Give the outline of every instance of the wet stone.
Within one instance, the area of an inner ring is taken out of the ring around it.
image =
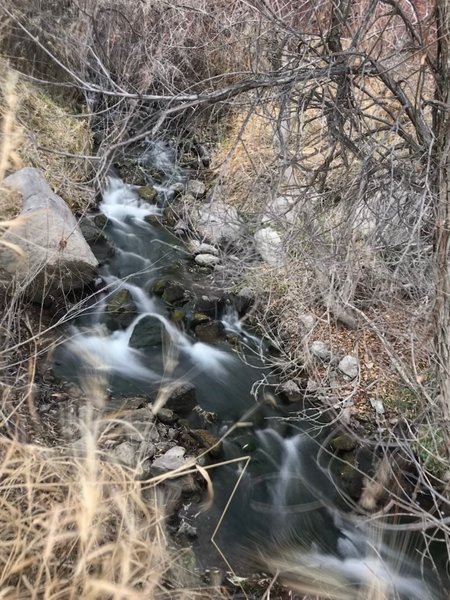
[[[144,217],[144,221],[150,225],[156,226],[160,224],[160,218],[158,215],[154,214],[149,214],[151,215],[147,215]]]
[[[161,279],[154,282],[152,289],[153,293],[158,296],[162,296],[166,287],[168,283],[168,281],[164,279]]]
[[[108,300],[106,309],[107,317],[107,324],[109,329],[113,330],[121,328],[125,329],[130,325],[136,316],[137,310],[130,292],[126,289],[120,289],[112,294]]]
[[[219,440],[214,434],[207,430],[203,429],[191,429],[189,433],[198,443],[201,447],[210,450],[211,456],[217,457],[221,455],[222,449],[222,445]]]
[[[203,313],[199,312],[195,312],[192,317],[191,322],[191,327],[195,328],[198,325],[202,323],[206,323],[210,321],[211,320],[209,316]]]
[[[167,424],[172,424],[176,422],[177,418],[173,410],[163,407],[164,408],[160,408],[156,416],[162,423]]]
[[[213,318],[217,318],[222,310],[224,305],[224,299],[214,295],[206,295],[204,294],[196,299],[194,303],[193,310],[197,313],[206,315]]]
[[[213,343],[221,341],[225,338],[225,327],[221,321],[211,321],[207,323],[201,323],[195,327],[195,334],[197,338],[204,342],[209,343]]]
[[[139,198],[148,203],[152,204],[156,203],[158,195],[157,191],[152,187],[150,186],[140,186],[137,191]]]
[[[183,415],[189,414],[196,405],[197,404],[196,400],[195,387],[189,383],[178,384],[171,392],[170,395],[165,404],[165,408],[173,411],[178,414]]]
[[[95,224],[98,228],[103,229],[107,227],[110,221],[109,220],[107,216],[101,213],[94,216],[93,220]]]
[[[342,434],[333,438],[330,442],[330,446],[333,451],[338,452],[348,452],[354,449],[357,444],[355,439],[350,436],[346,434]]]
[[[182,302],[185,298],[185,289],[183,285],[178,282],[168,281],[165,287],[162,295],[162,299],[166,302],[170,304]]]
[[[129,347],[146,352],[151,352],[160,349],[162,342],[162,326],[160,321],[156,317],[150,316],[145,316],[139,320],[134,329],[129,342]]]
[[[182,309],[174,309],[176,310],[172,310],[169,314],[169,319],[174,323],[178,325],[182,325],[184,323],[186,316],[186,312]]]

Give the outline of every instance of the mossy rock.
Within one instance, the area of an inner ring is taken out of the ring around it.
[[[160,280],[155,281],[152,287],[152,290],[154,294],[158,296],[162,296],[166,287],[168,283],[168,280],[164,279],[160,279]]]
[[[172,311],[171,311],[169,315],[170,320],[174,323],[177,324],[183,324],[186,318],[186,314],[185,310],[181,309],[176,309]]]
[[[330,442],[330,446],[333,451],[338,453],[341,452],[349,452],[355,449],[357,443],[355,439],[351,436],[347,434],[342,434],[333,438]]]
[[[164,171],[159,169],[155,167],[151,167],[147,169],[148,176],[149,175],[150,176],[152,180],[158,184],[160,184],[163,182],[165,175]]]
[[[149,186],[142,186],[138,188],[137,192],[140,198],[144,201],[150,204],[154,204],[157,202],[158,194],[156,190],[153,187]]]
[[[178,218],[174,210],[171,206],[169,206],[164,209],[163,214],[164,221],[168,227],[174,227],[178,220]]]
[[[167,303],[172,304],[177,303],[181,303],[185,301],[185,290],[184,286],[180,283],[175,281],[167,281],[162,295],[162,299]]]
[[[121,289],[112,294],[107,304],[106,310],[107,316],[107,324],[109,328],[113,330],[128,327],[132,322],[136,316],[137,310],[130,292],[126,289]]]
[[[151,225],[156,226],[154,225],[159,225],[161,224],[160,217],[159,219],[158,215],[152,214],[151,215],[147,215],[144,217],[144,221]]]
[[[211,319],[209,316],[203,313],[199,312],[194,312],[191,319],[191,327],[195,328],[198,325],[209,322]]]
[[[137,161],[133,159],[123,159],[116,162],[114,166],[118,172],[121,178],[124,182],[132,185],[143,186],[147,186],[147,179],[144,171]]]
[[[194,330],[197,338],[204,342],[209,343],[216,343],[223,340],[225,337],[225,327],[221,321],[211,321],[204,323],[202,323],[196,326]]]
[[[107,227],[110,222],[110,221],[107,216],[102,213],[98,213],[100,214],[95,215],[93,219],[93,220],[95,224],[98,228],[103,229]]]

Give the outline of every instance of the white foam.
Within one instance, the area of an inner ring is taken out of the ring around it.
[[[161,210],[157,207],[149,204],[141,200],[133,187],[114,177],[108,177],[106,189],[103,194],[103,199],[99,206],[100,209],[105,216],[116,221],[121,222],[128,218],[133,218],[139,221],[143,221],[146,216],[154,214],[160,214]]]
[[[155,373],[143,365],[141,361],[143,357],[139,351],[129,347],[129,341],[133,330],[131,326],[123,331],[115,331],[109,335],[102,331],[76,334],[68,343],[69,348],[83,360],[97,371],[120,374],[129,378],[135,378],[141,380],[154,380],[157,378]]]

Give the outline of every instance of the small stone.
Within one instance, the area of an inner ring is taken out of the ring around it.
[[[196,405],[195,387],[189,383],[183,383],[176,386],[171,392],[165,404],[165,408],[173,411],[178,414],[182,415],[189,414]]]
[[[178,197],[179,196],[184,192],[185,188],[184,184],[181,182],[176,182],[170,186],[169,191],[174,197]]]
[[[217,437],[209,431],[204,429],[190,429],[189,434],[204,448],[210,450],[211,456],[218,457],[221,453],[222,449],[222,445],[219,441]]]
[[[219,250],[214,246],[210,244],[205,243],[201,243],[195,239],[191,243],[190,247],[194,255],[201,254],[210,254],[215,256],[219,256]]]
[[[196,326],[202,323],[205,323],[210,321],[211,320],[209,316],[203,313],[197,312],[193,314],[191,321],[191,327],[195,329]]]
[[[308,333],[314,328],[316,321],[316,320],[315,316],[310,314],[304,313],[299,316],[299,320],[302,325],[303,329]]]
[[[100,214],[95,215],[93,219],[93,220],[95,224],[98,228],[102,229],[106,228],[110,221],[107,216],[102,213],[98,213]]]
[[[172,281],[168,281],[165,287],[162,295],[162,299],[167,303],[172,304],[184,300],[185,296],[185,289],[183,285],[178,282]]]
[[[348,452],[354,449],[357,444],[354,438],[347,434],[342,434],[337,436],[330,441],[330,446],[333,451],[340,452]]]
[[[174,224],[173,229],[173,230],[175,234],[180,236],[184,235],[189,232],[189,225],[184,221],[180,219]]]
[[[155,459],[152,465],[151,471],[156,475],[165,473],[179,468],[184,466],[188,461],[184,456],[186,451],[184,447],[178,446],[174,446],[174,447],[165,452],[163,455]]]
[[[153,293],[158,296],[162,296],[166,287],[168,283],[168,281],[164,279],[161,279],[154,282],[152,289]]]
[[[195,327],[195,334],[201,341],[209,343],[214,343],[224,339],[225,335],[225,327],[221,321],[211,321],[207,323],[201,323]]]
[[[138,460],[138,453],[134,445],[129,442],[123,442],[115,447],[112,453],[113,457],[119,462],[123,465],[131,468],[135,468],[137,464]]]
[[[359,362],[357,358],[350,355],[345,355],[340,361],[338,367],[341,372],[345,375],[351,379],[356,378],[359,372]]]
[[[152,179],[154,181],[159,184],[161,184],[164,178],[165,174],[162,170],[153,167],[147,170],[148,173]]]
[[[125,289],[119,289],[111,295],[107,303],[106,311],[107,315],[107,325],[112,330],[128,327],[132,322],[137,314],[137,310],[129,290]]]
[[[331,359],[331,352],[327,345],[321,341],[315,341],[311,344],[310,349],[311,353],[317,358],[324,361]]]
[[[157,198],[157,192],[153,187],[147,186],[143,186],[138,188],[137,192],[139,197],[144,201],[148,203],[154,204],[156,202]]]
[[[168,439],[171,440],[175,440],[178,434],[177,430],[174,428],[169,428],[167,434]]]
[[[381,400],[375,398],[371,398],[370,401],[371,406],[376,410],[377,415],[383,415],[385,411],[383,403]]]
[[[212,267],[220,263],[220,258],[211,254],[197,254],[194,259],[197,264],[201,266],[208,267]]]
[[[186,186],[186,192],[191,195],[198,199],[204,197],[206,193],[206,187],[204,183],[198,180],[189,180]]]
[[[160,218],[158,215],[154,214],[149,214],[151,215],[147,215],[144,217],[144,221],[150,225],[156,226],[160,224]]]
[[[182,309],[176,309],[172,311],[171,310],[169,317],[172,322],[176,324],[182,324],[184,321],[186,317],[186,312]]]
[[[303,395],[301,390],[296,382],[292,380],[284,382],[280,387],[280,392],[287,398],[289,402],[297,402],[303,400]]]
[[[272,266],[278,266],[281,264],[282,254],[281,250],[282,242],[281,238],[277,231],[270,227],[266,227],[257,231],[254,235],[256,248],[263,260]]]
[[[173,410],[169,409],[165,407],[163,407],[158,410],[157,417],[162,423],[167,424],[173,424],[177,419],[176,415],[174,414]]]

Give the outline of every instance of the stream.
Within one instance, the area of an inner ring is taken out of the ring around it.
[[[106,381],[110,396],[143,396],[155,398],[162,387],[180,382],[194,386],[197,404],[204,410],[217,415],[209,429],[218,438],[231,431],[223,441],[221,461],[236,460],[231,464],[209,471],[213,478],[215,497],[213,508],[201,513],[198,503],[186,501],[182,517],[196,528],[198,535],[192,543],[202,568],[232,568],[237,574],[249,572],[255,563],[286,573],[289,580],[304,579],[316,590],[333,588],[346,598],[343,590],[369,587],[376,580],[389,598],[425,600],[444,597],[437,575],[429,566],[420,564],[417,539],[394,536],[381,544],[380,531],[352,517],[340,485],[338,468],[323,447],[330,434],[327,422],[315,415],[314,408],[283,406],[271,392],[273,385],[264,341],[244,327],[232,302],[220,302],[215,305],[213,319],[220,322],[224,335],[216,344],[197,339],[190,325],[196,317],[195,297],[212,294],[210,283],[204,285],[205,274],[189,267],[193,258],[183,242],[156,222],[164,207],[174,201],[173,185],[185,182],[185,175],[175,162],[173,152],[165,144],[154,144],[148,149],[149,161],[164,174],[162,182],[154,186],[158,194],[158,203],[150,204],[140,199],[136,187],[126,184],[113,173],[107,180],[99,207],[100,214],[104,216],[104,233],[116,249],[114,254],[104,260],[99,272],[98,292],[65,330],[66,340],[55,353],[55,371],[59,377],[79,383],[92,376]],[[175,307],[183,311],[183,327],[174,318],[174,310],[155,290],[157,281],[177,281],[193,296]],[[134,315],[124,326],[111,326],[108,303],[119,290],[126,290],[132,300]],[[311,419],[289,418],[296,410],[311,410]],[[215,540],[225,558],[213,548],[210,538],[222,518]],[[195,418],[188,414],[187,421],[195,427]]]

